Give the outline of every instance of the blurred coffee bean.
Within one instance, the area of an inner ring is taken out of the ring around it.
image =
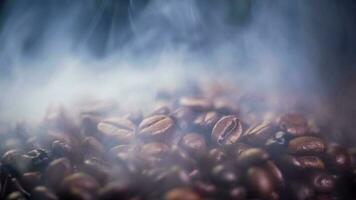
[[[40,172],[27,172],[23,174],[22,173],[21,181],[22,185],[26,190],[30,191],[35,187],[41,183],[42,175]]]
[[[44,186],[37,186],[32,192],[32,197],[31,197],[32,199],[41,200],[58,200],[58,197],[52,192],[47,188]]]
[[[193,97],[184,97],[179,100],[180,105],[184,107],[187,107],[195,111],[207,111],[213,108],[213,103],[207,99],[203,98]]]
[[[262,122],[255,124],[251,126],[244,132],[243,137],[249,144],[261,146],[265,144],[266,143],[268,139],[272,138],[277,131],[278,131],[278,127],[270,120],[266,120]]]
[[[266,161],[269,159],[269,155],[265,150],[258,148],[250,148],[242,152],[241,153],[238,157],[237,159],[238,163],[244,166],[249,166],[265,162]]]
[[[213,111],[209,111],[211,112],[203,113],[201,114],[197,116],[197,117],[194,121],[195,126],[199,128],[198,129],[205,131],[209,131],[210,132],[215,124],[220,118],[220,116],[217,112]]]
[[[314,200],[314,197],[315,193],[311,187],[312,186],[307,185],[303,183],[295,182],[297,183],[292,183],[290,186],[290,194],[289,198],[296,200]]]
[[[85,154],[91,157],[91,156],[96,157],[103,157],[105,152],[104,146],[96,139],[95,138],[90,136],[91,137],[85,137],[82,143],[82,147],[83,149]]]
[[[158,107],[156,107],[152,113],[149,115],[169,115],[170,113],[170,108],[164,105]]]
[[[135,110],[131,111],[123,117],[123,118],[127,119],[131,121],[135,124],[137,125],[142,121],[143,115],[141,111],[139,110]]]
[[[222,114],[230,115],[239,113],[238,112],[238,106],[232,100],[225,98],[214,99],[214,107],[216,111]]]
[[[61,184],[61,188],[60,192],[61,196],[63,196],[69,199],[75,197],[79,193],[86,194],[84,193],[95,194],[99,188],[99,186],[95,179],[88,175],[83,173],[75,173],[73,174],[68,176],[64,178]]]
[[[327,146],[326,157],[326,162],[330,168],[336,171],[343,172],[344,172],[350,169],[351,167],[351,156],[346,149],[339,145],[335,144],[330,144]]]
[[[308,129],[307,120],[302,116],[298,114],[294,113],[289,113],[291,114],[286,114],[282,116],[279,120],[279,126],[281,130],[289,133],[295,136],[305,135],[307,133]]]
[[[11,193],[4,199],[7,200],[27,200],[27,198],[20,192],[16,191]]]
[[[179,107],[172,113],[172,117],[175,121],[180,129],[185,131],[188,130],[192,129],[192,122],[196,116],[196,112],[195,114],[190,108],[183,107]]]
[[[207,147],[206,142],[204,137],[198,134],[194,133],[189,133],[184,136],[181,141],[180,144],[186,151],[194,156],[198,156],[202,155],[205,151]]]
[[[150,117],[146,118],[140,123],[138,133],[139,136],[146,139],[152,139],[161,140],[172,133],[173,133],[174,129],[174,123],[173,119],[168,116],[162,115],[155,115]]]
[[[281,159],[283,166],[292,170],[303,170],[310,169],[321,170],[325,169],[325,167],[324,163],[319,157],[315,156],[283,156]],[[292,171],[289,172],[292,173]]]
[[[211,162],[215,163],[219,163],[225,160],[227,156],[225,152],[222,149],[218,148],[215,148],[211,149],[208,153],[208,158]]]
[[[75,154],[76,154],[73,149],[70,145],[64,142],[59,140],[55,140],[52,144],[51,148],[52,150],[53,155],[56,157],[67,157],[72,160],[76,158]]]
[[[226,116],[220,119],[214,126],[212,132],[211,138],[213,142],[219,145],[230,145],[235,143],[240,139],[242,132],[242,125],[240,121],[236,116],[230,115],[231,116]]]
[[[240,172],[236,169],[234,167],[231,163],[223,163],[225,164],[220,164],[212,168],[211,177],[212,175],[212,180],[218,184],[220,186],[232,186],[240,182],[241,182]]]
[[[29,164],[28,169],[31,170],[39,170],[45,168],[50,161],[50,159],[46,151],[42,149],[35,149],[33,150],[32,150],[23,155],[23,160],[24,164],[26,162]]]
[[[97,127],[99,131],[99,132],[103,134],[103,136],[107,138],[109,142],[112,142],[122,144],[129,143],[133,141],[135,137],[135,127],[134,123],[127,119],[121,118],[109,118],[99,123]]]
[[[91,175],[93,177],[100,183],[102,184],[106,182],[109,177],[109,173],[110,173],[109,167],[95,158],[89,158],[91,159],[86,159],[83,164],[82,167],[83,172],[84,172]]]
[[[313,172],[312,174],[308,175],[309,177],[310,183],[316,191],[325,193],[332,192],[335,188],[335,181],[332,175],[328,174],[324,172]]]
[[[256,196],[261,198],[264,199],[274,199],[275,194],[275,187],[272,179],[268,171],[260,167],[250,167],[247,171],[247,181],[249,186],[249,190],[253,191]]]
[[[201,196],[206,197],[212,197],[216,196],[218,191],[217,192],[217,187],[213,184],[209,182],[200,180],[198,180],[193,183],[193,187]]]
[[[71,162],[66,158],[58,158],[60,159],[53,160],[48,166],[44,174],[44,181],[49,185],[54,187],[58,187],[62,180],[62,179],[71,174],[73,169],[72,168]]]
[[[10,172],[13,176],[20,176],[20,174],[26,170],[27,166],[27,164],[22,162],[22,151],[17,149],[13,149],[13,150],[6,151],[3,155],[1,159],[1,162],[4,168]]]
[[[245,200],[247,195],[246,189],[243,187],[239,186],[237,187],[231,188],[229,192],[228,199],[235,200]]]
[[[323,140],[319,138],[310,136],[301,136],[303,137],[298,137],[291,140],[290,141],[288,147],[288,149],[289,153],[294,154],[304,155],[309,154],[320,154],[324,152],[326,147],[324,146],[326,146]]]
[[[200,200],[202,199],[197,193],[190,189],[186,188],[176,188],[167,192],[164,196],[164,200]]]
[[[173,167],[163,168],[159,168],[151,169],[147,174],[148,177],[153,180],[154,186],[158,186],[159,185],[159,190],[163,191],[166,190],[177,187],[184,187],[189,186],[190,182],[190,178],[187,172],[180,167],[176,166],[171,166]]]
[[[99,189],[98,198],[100,200],[114,200],[121,199],[126,200],[131,200],[131,198],[135,195],[135,191],[131,188],[130,188],[128,184],[124,182],[112,182]]]
[[[275,185],[278,187],[283,187],[285,184],[285,180],[283,175],[281,171],[276,165],[274,162],[269,160],[263,166],[269,173],[271,176],[273,180]]]
[[[153,165],[155,165],[161,162],[165,159],[166,159],[169,153],[169,147],[166,145],[162,143],[158,143],[157,142],[153,143],[149,143],[142,146],[141,151],[143,158],[147,163],[148,164],[152,166]]]
[[[171,149],[170,155],[171,155],[169,159],[170,159],[170,162],[175,163],[179,165],[185,167],[183,168],[192,169],[196,164],[196,160],[192,158],[192,156],[185,150],[180,147],[181,146],[174,145]]]
[[[290,137],[287,133],[280,131],[275,133],[274,137],[271,138],[266,141],[265,145],[268,152],[272,154],[272,156],[274,156],[279,157],[281,152],[285,152],[289,142],[290,138]]]
[[[125,145],[118,145],[110,149],[109,153],[114,159],[118,159],[122,161],[124,161],[126,160],[134,154],[135,148],[131,145],[127,145],[127,144]]]

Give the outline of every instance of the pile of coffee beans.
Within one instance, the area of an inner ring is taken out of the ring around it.
[[[349,144],[337,144],[329,139],[327,130],[321,130],[307,117],[297,111],[273,112],[265,105],[263,98],[239,95],[210,89],[209,91],[201,90],[186,94],[162,92],[157,95],[157,107],[145,113],[132,109],[121,109],[108,104],[85,106],[74,118],[63,109],[48,113],[42,123],[35,127],[19,124],[14,127],[1,127],[0,132],[0,151],[1,155],[0,174],[0,199],[11,200],[146,200],[203,200],[231,199],[232,200],[257,199],[274,200],[280,199],[297,200],[329,200],[356,199],[356,150]]]

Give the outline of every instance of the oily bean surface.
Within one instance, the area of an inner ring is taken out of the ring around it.
[[[211,138],[213,142],[219,145],[223,146],[227,145],[231,145],[237,142],[240,138],[242,134],[242,125],[240,121],[236,116],[230,115],[228,116],[222,117],[214,126],[212,131],[212,135]]]

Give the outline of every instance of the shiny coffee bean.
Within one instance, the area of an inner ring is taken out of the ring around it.
[[[187,152],[192,154],[194,156],[198,156],[202,155],[205,151],[207,147],[205,139],[203,136],[195,133],[189,133],[184,136],[181,141],[180,144]]]
[[[304,155],[309,154],[320,154],[324,152],[326,147],[326,146],[323,140],[319,138],[310,136],[301,136],[303,137],[298,137],[291,140],[290,141],[288,147],[288,149],[289,153],[294,154]]]
[[[225,164],[220,164],[214,167],[213,168],[211,174],[213,181],[217,184],[221,186],[223,185],[226,186],[232,186],[240,182],[241,182],[240,172],[239,171],[235,169],[233,165],[229,163],[223,163]]]
[[[37,186],[32,192],[32,198],[38,200],[58,200],[58,198],[56,194],[52,192],[47,188],[44,186]]]
[[[344,172],[350,169],[351,167],[351,156],[347,150],[341,146],[336,144],[330,144],[327,146],[326,157],[326,161],[328,165],[327,166],[336,171],[343,172]]]
[[[263,168],[259,167],[250,167],[247,172],[247,180],[249,187],[250,190],[253,191],[256,196],[265,199],[274,199],[275,194],[275,187],[272,179],[268,171]]]
[[[220,118],[220,116],[217,112],[213,111],[212,111],[198,115],[194,122],[193,122],[198,129],[205,131],[211,131],[213,127]]]
[[[133,141],[135,137],[135,126],[133,122],[127,119],[123,118],[110,118],[100,122],[97,126],[97,127],[100,133],[102,133],[104,137],[106,137],[109,141],[118,143],[122,144],[129,143]],[[115,141],[110,141],[113,140]]]
[[[213,103],[207,99],[203,98],[193,97],[184,97],[179,100],[180,105],[184,107],[187,107],[195,111],[207,111],[213,108]]]
[[[72,173],[72,171],[73,171],[71,162],[66,158],[58,158],[60,159],[53,160],[48,166],[44,174],[45,179],[44,180],[47,184],[54,187],[58,187],[63,178],[64,178]]]
[[[314,197],[315,193],[311,186],[307,185],[303,183],[295,182],[297,183],[292,183],[290,187],[290,193],[289,197],[292,199],[297,200],[314,200]]]
[[[7,200],[27,200],[27,198],[20,192],[16,191],[11,193],[4,199]]]
[[[325,167],[324,163],[319,157],[315,156],[284,156],[282,159],[282,163],[283,163],[285,167],[289,167],[292,169],[297,169],[301,170],[310,169],[322,170],[326,168]]]
[[[324,172],[313,172],[313,173],[309,175],[310,185],[314,186],[313,187],[316,191],[325,193],[332,192],[335,188],[335,184],[336,184],[334,179],[333,176]]]
[[[147,163],[148,164],[152,166],[153,165],[155,165],[161,162],[166,159],[169,153],[169,147],[166,145],[162,143],[158,143],[156,142],[154,143],[149,143],[142,146],[141,151],[143,158]]]
[[[249,144],[256,145],[264,145],[267,141],[269,139],[273,137],[276,132],[277,132],[278,128],[271,120],[265,120],[265,121],[253,125],[248,128],[243,135],[243,137]]]
[[[279,157],[281,152],[285,152],[288,145],[289,141],[291,137],[285,132],[279,131],[275,133],[274,137],[271,138],[266,141],[265,145],[268,152],[271,153],[272,156]]]
[[[168,136],[173,133],[174,129],[174,122],[172,118],[168,116],[162,115],[155,115],[150,117],[146,118],[140,123],[139,127],[138,134],[141,138],[148,139],[152,139],[161,140],[167,136]]]
[[[214,126],[212,132],[211,138],[214,143],[222,146],[226,145],[230,145],[236,143],[240,138],[242,134],[242,125],[240,121],[236,116],[231,115],[221,118]]]
[[[265,162],[266,161],[269,159],[269,155],[265,150],[258,148],[250,148],[242,152],[241,153],[238,157],[237,160],[239,164],[245,166],[249,166]]]
[[[269,160],[263,166],[270,174],[273,180],[275,185],[278,187],[283,187],[285,184],[285,180],[283,175],[281,171],[276,165],[274,162]]]
[[[167,192],[164,196],[164,200],[200,200],[202,199],[197,193],[190,189],[186,188],[176,188]]]
[[[279,126],[281,130],[291,134],[292,135],[297,136],[304,135],[307,133],[308,129],[307,120],[302,116],[298,114],[294,113],[290,113],[290,114],[283,115],[279,120]]]

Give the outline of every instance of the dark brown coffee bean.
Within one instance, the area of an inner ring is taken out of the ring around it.
[[[263,166],[270,174],[273,180],[275,185],[278,187],[282,187],[286,184],[285,183],[284,177],[281,171],[276,165],[274,162],[269,160]]]
[[[27,198],[20,192],[16,191],[11,193],[6,197],[6,199],[4,200],[27,200]]]
[[[198,134],[193,133],[189,133],[184,136],[181,141],[180,144],[188,153],[190,153],[195,156],[199,156],[203,154],[205,151],[207,147],[206,142],[204,137]]]
[[[91,137],[85,137],[82,143],[82,148],[85,154],[91,157],[91,156],[96,157],[103,157],[103,156],[105,152],[104,146],[96,139],[95,138],[90,136]]]
[[[211,131],[213,127],[220,118],[220,116],[217,112],[213,111],[205,113],[204,113],[197,116],[197,117],[194,121],[195,126],[196,126],[200,129],[206,131]]]
[[[142,146],[141,151],[143,158],[147,163],[148,164],[152,166],[157,164],[161,162],[165,159],[167,158],[169,151],[169,147],[166,145],[162,143],[158,143],[156,142],[154,143],[149,143]]]
[[[278,130],[278,127],[271,121],[273,120],[265,120],[265,121],[253,125],[248,128],[243,135],[244,139],[250,144],[255,145],[264,145],[267,141],[268,139],[273,138],[275,134]]]
[[[198,180],[193,183],[193,187],[201,196],[206,197],[212,197],[216,195],[217,193],[217,187],[213,184],[212,183],[199,180]]]
[[[44,180],[47,184],[54,187],[58,187],[63,178],[64,178],[70,174],[72,173],[72,166],[70,161],[66,158],[61,158],[53,161],[49,164],[44,174],[45,179]]]
[[[231,188],[229,192],[228,199],[235,200],[245,200],[247,195],[247,192],[245,188],[240,186],[238,187]]]
[[[73,148],[69,144],[59,140],[55,140],[52,144],[51,149],[52,149],[52,153],[56,156],[54,157],[67,157],[72,160],[78,157],[77,155],[76,157],[77,152],[74,152]]]
[[[288,147],[288,149],[289,153],[294,154],[304,155],[311,154],[319,154],[324,152],[325,150],[325,144],[323,140],[319,138],[310,136],[301,136],[303,137],[298,137],[291,140],[290,141]]]
[[[237,161],[242,165],[245,166],[249,166],[265,162],[266,161],[269,159],[269,155],[265,150],[258,148],[251,148],[241,152],[241,153],[238,157]]]
[[[310,183],[314,188],[316,191],[321,192],[327,193],[328,192],[332,192],[335,188],[335,181],[332,175],[328,174],[324,172],[313,172],[309,177]]]
[[[179,187],[184,187],[189,186],[191,180],[187,172],[180,167],[176,166],[171,166],[173,167],[163,168],[159,168],[151,169],[148,173],[147,171],[147,176],[153,181],[155,185],[151,185],[154,186],[158,185],[160,186],[159,190],[164,191],[165,191],[172,188]],[[152,188],[157,190],[159,188]]]
[[[176,145],[174,145],[171,149],[171,153],[170,151],[171,156],[170,158],[171,162],[177,163],[178,165],[182,166],[187,169],[193,169],[193,168],[196,164],[196,160],[194,160],[190,154],[187,151]]]
[[[203,98],[187,97],[182,97],[179,102],[181,106],[187,107],[193,110],[198,111],[207,111],[213,108],[213,106],[212,102],[207,99]]]
[[[250,190],[253,191],[256,196],[265,199],[274,199],[275,193],[274,195],[275,187],[273,181],[268,171],[260,167],[250,167],[247,172],[247,180],[249,187]]]
[[[164,200],[200,200],[202,199],[197,193],[190,189],[186,188],[176,188],[167,192],[164,196]]]
[[[103,121],[99,123],[97,127],[100,132],[106,137],[110,140],[115,140],[115,142],[122,144],[129,143],[133,141],[135,137],[135,127],[134,123],[127,119],[121,118],[111,118]]]
[[[223,163],[225,164],[220,164],[214,167],[213,168],[211,174],[213,181],[219,184],[226,186],[232,186],[242,181],[241,180],[241,179],[239,171],[235,169],[233,165],[229,163]]]
[[[13,150],[6,151],[3,155],[1,159],[1,162],[4,168],[8,170],[13,176],[20,176],[20,174],[26,171],[27,165],[26,163],[23,163],[22,158],[23,158],[22,155],[23,152],[17,149],[13,149]]]
[[[212,141],[217,144],[220,145],[230,145],[235,143],[240,139],[242,132],[242,125],[240,121],[236,116],[230,115],[222,118],[217,122],[213,128],[212,133]]]
[[[215,163],[219,163],[225,160],[227,156],[225,152],[222,149],[218,148],[215,148],[211,149],[208,153],[208,159],[213,162]]]
[[[339,145],[335,144],[329,144],[327,147],[326,157],[326,161],[329,167],[334,170],[336,171],[343,172],[349,170],[351,167],[351,156],[346,149]]]
[[[110,173],[109,166],[108,166],[99,160],[95,158],[90,158],[92,159],[86,159],[84,162],[82,167],[81,167],[83,171],[84,172],[91,175],[94,178],[100,183],[103,184],[107,181],[110,175]]]
[[[289,158],[288,156],[289,162],[289,163],[293,165],[298,169],[316,169],[323,170],[325,167],[324,163],[319,157],[315,156],[302,156],[294,157],[290,156]]]
[[[140,122],[138,135],[143,138],[145,138],[161,140],[173,133],[174,129],[174,122],[172,118],[168,116],[162,115],[155,115],[144,119],[141,123]]]
[[[134,199],[134,191],[131,191],[133,190],[128,187],[130,186],[128,183],[124,182],[111,182],[100,189],[98,193],[99,198],[97,199],[102,200],[107,200],[126,199]]]
[[[295,113],[290,113],[292,114],[287,114],[281,117],[279,121],[279,125],[282,131],[284,131],[296,136],[304,135],[307,133],[308,129],[307,121],[304,117],[300,115]]]
[[[44,186],[37,186],[32,192],[32,198],[38,200],[58,200],[58,197],[52,192],[47,188]]]
[[[27,172],[22,175],[21,180],[22,185],[26,190],[30,191],[35,187],[41,183],[42,175],[40,172]]]
[[[302,183],[296,182],[298,183],[292,183],[290,187],[290,194],[289,198],[296,200],[313,200],[314,198],[315,193],[311,187],[311,186]]]
[[[28,169],[31,170],[40,170],[46,167],[47,165],[50,161],[50,159],[46,151],[42,149],[35,149],[28,152],[21,157],[23,157],[22,160],[24,163],[28,163]]]
[[[76,196],[77,192],[85,194],[85,193],[94,194],[96,193],[99,188],[99,186],[95,179],[88,175],[83,173],[75,173],[64,178],[61,184],[61,194],[67,197]]]

